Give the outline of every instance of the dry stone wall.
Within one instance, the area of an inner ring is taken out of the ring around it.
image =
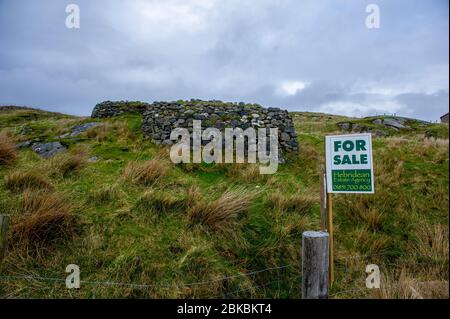
[[[213,100],[205,101],[193,99],[189,101],[161,102],[155,102],[151,104],[138,102],[116,102],[106,101],[95,106],[91,117],[98,118],[112,117],[128,112],[137,112],[143,115],[143,121],[142,128],[145,136],[158,144],[171,145],[170,134],[173,129],[178,127],[186,128],[192,133],[193,120],[202,120],[202,128],[215,127],[222,131],[226,128],[240,128],[244,130],[251,127],[256,128],[278,128],[280,150],[287,152],[298,151],[298,141],[292,118],[287,111],[276,108],[265,108],[257,104],[233,103]]]

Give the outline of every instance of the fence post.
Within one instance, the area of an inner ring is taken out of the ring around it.
[[[2,261],[4,256],[4,252],[6,247],[6,243],[7,233],[10,221],[10,217],[8,215],[0,214],[0,265]]]
[[[329,279],[329,235],[327,232],[319,231],[304,231],[302,237],[302,299],[328,299]]]

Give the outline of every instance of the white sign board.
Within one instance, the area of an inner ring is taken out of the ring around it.
[[[326,159],[326,166],[327,188],[328,193],[374,193],[373,163],[372,152],[372,141],[371,134],[352,134],[348,135],[334,135],[325,137]]]

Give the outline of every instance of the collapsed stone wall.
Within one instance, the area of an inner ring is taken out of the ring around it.
[[[91,117],[94,118],[107,118],[111,117],[118,116],[125,113],[138,113],[143,114],[151,105],[147,103],[143,102],[135,101],[105,101],[96,105],[93,110]]]
[[[240,128],[244,130],[251,127],[256,128],[278,128],[278,138],[281,151],[289,152],[298,151],[298,142],[292,118],[287,111],[276,108],[265,108],[257,104],[235,103],[216,101],[191,100],[187,101],[165,102],[155,102],[151,104],[136,102],[116,102],[106,101],[95,106],[91,117],[103,118],[120,115],[126,112],[137,112],[143,115],[142,128],[145,136],[157,144],[171,145],[170,134],[174,128],[186,128],[192,133],[193,120],[201,120],[203,129],[209,127],[214,127],[222,131],[226,128]]]

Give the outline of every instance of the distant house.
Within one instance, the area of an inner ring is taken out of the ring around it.
[[[449,113],[446,113],[446,114],[440,117],[441,123],[449,123]]]

